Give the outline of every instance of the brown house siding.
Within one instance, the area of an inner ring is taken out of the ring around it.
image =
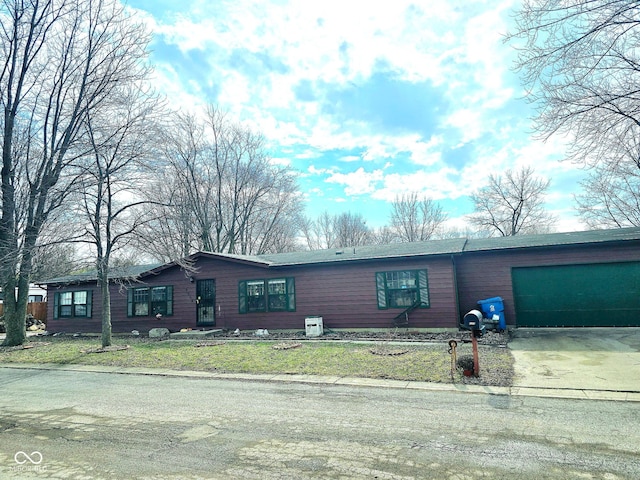
[[[141,283],[133,284],[132,287],[173,286],[173,314],[164,316],[158,320],[154,315],[144,316],[127,316],[127,289],[119,286],[112,287],[112,327],[115,332],[129,332],[135,329],[145,334],[152,328],[167,328],[172,331],[176,331],[182,328],[195,328],[195,296],[196,288],[195,283],[191,283],[188,277],[180,267],[173,266],[155,275],[148,275],[141,279]]]
[[[429,289],[430,308],[417,309],[409,314],[409,326],[416,328],[456,327],[456,311],[453,276],[451,263],[448,258],[435,258],[427,260],[384,261],[353,264],[330,265],[313,267],[283,268],[270,272],[269,278],[294,277],[296,288],[296,312],[238,314],[236,308],[236,314],[225,319],[226,328],[256,328],[255,325],[264,324],[263,328],[283,328],[304,329],[304,319],[309,316],[322,316],[325,328],[388,328],[393,326],[393,318],[403,311],[396,308],[378,309],[375,276],[376,272],[403,270],[427,270]]]
[[[515,267],[601,263],[627,261],[636,261],[640,259],[640,246],[635,242],[631,244],[623,244],[618,246],[593,244],[577,246],[534,248],[520,250],[500,250],[488,252],[467,252],[462,256],[456,256],[457,276],[461,316],[477,307],[477,300],[499,296],[504,299],[505,315],[507,325],[516,325],[517,321],[514,303],[511,270]]]
[[[47,288],[47,329],[52,332],[65,332],[69,333],[78,332],[100,332],[102,309],[100,293],[95,281],[87,283],[58,286],[49,285]],[[54,318],[54,301],[55,293],[60,292],[68,292],[71,291],[88,291],[91,298],[91,318],[82,317],[74,318]]]
[[[195,327],[195,283],[190,283],[184,272],[178,267],[171,267],[156,275],[148,275],[139,283],[132,284],[132,286],[158,286],[173,285],[173,305],[174,315],[166,316],[159,320],[152,315],[131,317],[127,317],[127,291],[125,286],[116,284],[110,286],[111,300],[112,328],[114,333],[126,333],[136,329],[145,334],[151,328],[161,327],[176,330],[185,327]],[[54,332],[58,331],[73,332],[77,331],[88,332],[99,332],[101,328],[101,319],[102,311],[100,291],[95,281],[78,285],[54,286],[49,286],[49,296],[47,318],[47,329]],[[92,318],[64,318],[54,319],[53,311],[54,307],[54,292],[60,291],[76,291],[79,290],[92,290]]]
[[[325,328],[390,328],[393,324],[393,319],[402,309],[379,310],[377,305],[375,273],[381,271],[426,269],[428,274],[431,308],[414,310],[410,315],[410,326],[415,328],[436,327],[455,327],[456,309],[452,294],[454,290],[451,263],[448,258],[435,258],[427,260],[409,260],[335,264],[318,266],[284,267],[272,269],[257,266],[239,265],[214,259],[200,258],[198,264],[200,269],[196,278],[216,278],[216,303],[219,311],[216,327],[245,330],[258,328],[285,329],[304,329],[304,319],[309,316],[322,316]],[[296,308],[295,312],[259,312],[240,314],[238,307],[238,282],[243,280],[280,278],[291,277],[295,278]]]
[[[456,328],[458,315],[455,297],[454,276],[450,257],[444,256],[418,259],[384,260],[291,267],[268,268],[259,265],[247,264],[202,256],[197,259],[198,270],[193,279],[216,279],[216,328],[239,329],[305,329],[304,319],[309,316],[321,316],[326,329],[381,328],[393,328],[393,318],[403,311],[396,308],[378,309],[375,272],[427,269],[430,308],[417,309],[410,313],[409,326],[415,328]],[[173,315],[158,320],[154,317],[127,317],[127,290],[115,284],[111,287],[112,307],[112,327],[114,332],[129,332],[135,329],[145,333],[153,327],[165,327],[173,331],[183,328],[196,328],[196,282],[190,282],[188,276],[177,265],[161,271],[156,275],[147,275],[142,280],[142,286],[173,286]],[[296,311],[290,312],[260,312],[240,314],[238,302],[238,282],[245,280],[283,278],[292,276],[295,280]],[[90,286],[67,286],[60,288],[50,287],[53,291],[93,289],[93,309],[91,318],[53,319],[53,301],[49,302],[48,329],[52,331],[71,331],[99,332],[101,319],[100,293],[94,283]]]

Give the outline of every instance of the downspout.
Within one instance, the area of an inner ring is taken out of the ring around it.
[[[460,323],[461,316],[460,313],[459,289],[457,277],[457,266],[455,256],[452,252],[451,257],[454,287],[455,304],[456,314],[456,324],[459,329]],[[469,239],[465,237],[465,241],[460,251],[460,252],[464,252],[466,245]]]

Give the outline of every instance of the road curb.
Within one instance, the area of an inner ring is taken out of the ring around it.
[[[429,391],[441,391],[480,394],[513,396],[611,401],[630,402],[640,402],[640,391],[629,391],[625,392],[604,390],[570,389],[572,388],[557,389],[521,386],[505,387],[406,381],[352,377],[276,374],[261,374],[227,373],[130,367],[115,367],[95,365],[75,365],[10,363],[0,365],[0,368],[13,369],[43,370],[114,374],[139,375],[209,379],[222,379],[269,382],[318,384],[401,389]]]

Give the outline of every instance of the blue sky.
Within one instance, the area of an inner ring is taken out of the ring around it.
[[[212,102],[265,136],[274,162],[295,168],[311,219],[324,211],[361,213],[372,228],[387,225],[391,202],[400,194],[414,192],[439,202],[449,216],[449,227],[463,229],[472,207],[467,195],[486,184],[489,175],[531,164],[539,175],[552,179],[547,208],[559,217],[558,231],[580,230],[584,228],[575,214],[573,197],[584,174],[577,166],[562,161],[566,147],[562,137],[542,143],[531,138],[531,107],[523,98],[524,91],[511,67],[516,52],[502,41],[519,0],[436,0],[415,2],[400,0],[285,1],[235,0],[127,0],[127,4],[141,15],[153,34],[151,61],[155,64],[155,83],[176,108],[194,109]]]

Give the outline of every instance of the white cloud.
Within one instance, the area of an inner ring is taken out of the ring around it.
[[[453,169],[446,167],[436,171],[418,170],[408,174],[386,173],[381,169],[366,171],[362,166],[354,171],[346,173],[333,172],[326,178],[326,182],[341,185],[344,189],[345,195],[350,196],[368,195],[373,199],[391,202],[397,197],[408,192],[414,192],[423,197],[439,200],[446,198],[455,198],[461,195],[454,180],[456,173]]]
[[[324,190],[320,188],[312,188],[308,190],[308,194],[311,195],[315,195],[320,197],[324,196]]]
[[[397,197],[408,192],[416,193],[421,197],[429,198],[435,200],[441,200],[447,198],[455,198],[458,196],[456,183],[452,179],[452,175],[456,173],[453,169],[447,167],[434,171],[420,170],[407,174],[401,174],[395,173],[387,174],[384,178],[383,186],[375,191],[372,196],[374,198],[391,202]]]
[[[317,168],[313,165],[310,165],[307,170],[307,172],[313,175],[320,175],[331,174],[335,173],[332,170],[328,169],[321,168]]]
[[[372,172],[367,172],[361,167],[353,172],[345,174],[341,173],[334,173],[326,179],[327,182],[339,184],[344,186],[345,194],[349,196],[370,194],[375,192],[378,184],[383,180],[384,176],[382,170],[375,170]]]
[[[317,158],[320,156],[318,152],[314,150],[307,150],[301,153],[295,154],[295,158],[300,159],[304,159]]]
[[[476,81],[485,82],[489,78],[500,80],[501,56],[496,50],[501,47],[499,33],[503,27],[504,4],[466,20],[467,11],[479,10],[479,4],[443,0],[430,3],[428,9],[423,9],[408,0],[390,2],[340,1],[267,3],[235,0],[217,3],[215,13],[207,3],[195,2],[191,12],[175,17],[173,23],[155,24],[155,31],[185,52],[196,48],[208,56],[210,65],[223,72],[227,64],[225,57],[233,49],[264,53],[286,64],[287,72],[269,72],[263,76],[242,79],[239,72],[226,72],[216,80],[221,90],[219,101],[231,110],[250,101],[260,104],[264,122],[269,115],[283,115],[270,109],[302,108],[300,121],[306,119],[308,123],[305,129],[315,145],[319,146],[323,131],[336,138],[334,142],[338,148],[352,148],[355,139],[362,146],[362,139],[338,133],[336,124],[328,127],[320,116],[317,102],[296,102],[292,87],[302,80],[321,81],[336,86],[369,78],[376,66],[383,61],[401,78],[413,81],[431,80],[438,84],[449,83],[453,85],[460,76],[469,75],[469,64],[479,64],[483,66]],[[469,138],[476,138],[471,119],[480,124],[475,112],[462,112],[452,117],[452,124],[464,130]],[[269,129],[284,144],[305,141],[294,131],[286,132]],[[371,157],[385,157],[389,155],[382,144],[370,146]],[[487,105],[495,105],[509,95],[485,99]],[[288,132],[295,137],[290,142],[284,138]]]
[[[168,43],[186,54],[196,49],[205,73],[211,71],[204,84],[196,75],[189,85],[178,67],[168,60],[156,66],[156,84],[169,95],[173,104],[197,107],[207,101],[202,91],[217,92],[219,105],[264,135],[275,161],[299,169],[311,186],[308,192],[318,196],[317,181],[343,186],[345,198],[331,200],[343,202],[353,196],[390,201],[409,186],[435,199],[459,199],[483,185],[490,174],[527,164],[534,165],[537,173],[555,179],[573,173],[574,165],[557,163],[567,145],[559,138],[545,144],[529,141],[526,121],[527,107],[522,101],[521,119],[514,124],[515,113],[500,113],[522,94],[510,69],[513,52],[501,40],[510,20],[508,10],[519,2],[515,0],[492,1],[440,0],[419,4],[408,0],[383,1],[347,0],[262,2],[257,0],[220,0],[214,4],[205,0],[185,1],[182,13],[160,18],[146,14],[143,21],[161,37],[158,47]],[[342,91],[346,85],[365,85],[380,68],[403,81],[429,84],[442,93],[442,106],[428,124],[433,131],[387,131],[363,117],[338,119],[326,101],[328,91]],[[456,168],[446,165],[446,152],[460,145],[470,145],[471,156]],[[307,101],[298,101],[295,88],[304,81],[311,85]],[[254,53],[256,64],[244,65],[232,55]]]

